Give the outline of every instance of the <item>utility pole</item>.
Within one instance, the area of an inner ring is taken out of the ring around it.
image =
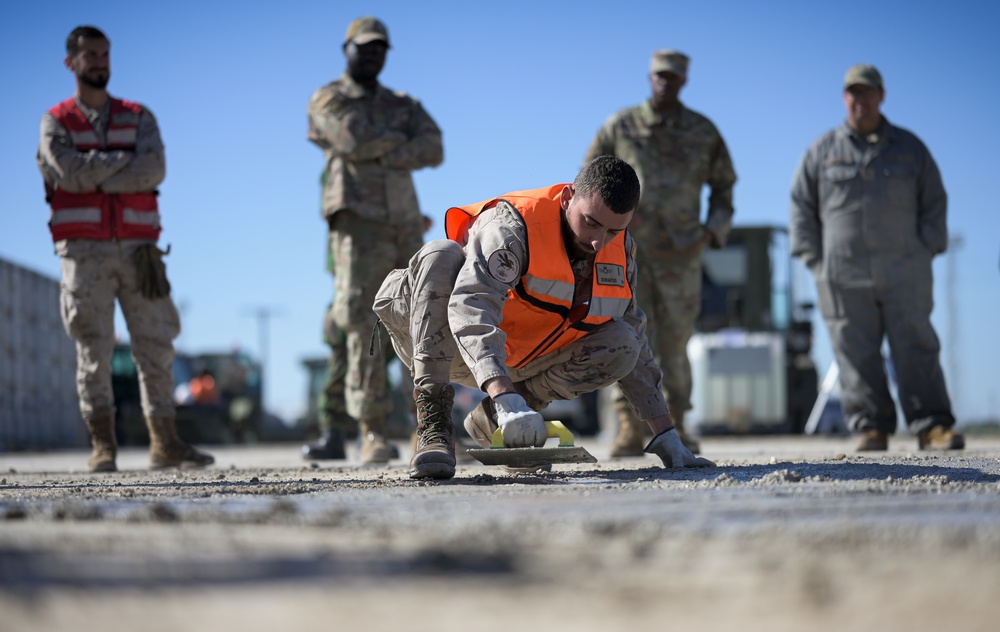
[[[261,404],[262,410],[267,411],[266,400],[266,392],[268,388],[268,380],[266,379],[269,374],[269,327],[271,318],[278,315],[277,309],[265,306],[259,306],[249,310],[249,315],[253,316],[257,319],[258,333],[258,348],[260,356],[261,387]]]

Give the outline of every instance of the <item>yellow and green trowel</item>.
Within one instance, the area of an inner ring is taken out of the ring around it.
[[[499,428],[493,433],[490,448],[470,449],[466,453],[486,465],[500,465],[514,467],[536,467],[544,465],[564,463],[596,463],[597,459],[582,447],[576,446],[573,434],[559,421],[544,421],[548,438],[559,438],[558,447],[505,447],[502,434]]]

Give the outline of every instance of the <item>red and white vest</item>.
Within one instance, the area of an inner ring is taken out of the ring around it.
[[[148,192],[124,194],[94,193],[70,193],[46,184],[46,197],[52,209],[49,225],[54,242],[66,239],[94,239],[98,240],[121,239],[159,239],[160,221],[156,192]],[[107,133],[107,146],[103,145],[92,125],[76,104],[74,98],[69,98],[48,111],[68,130],[77,151],[84,152],[96,149],[120,149],[131,150],[135,148],[141,104],[112,98]]]
[[[575,278],[563,240],[559,197],[565,185],[561,184],[545,188],[510,193],[488,201],[449,209],[446,214],[446,233],[449,239],[460,241],[467,233],[469,227],[479,213],[496,205],[501,199],[510,203],[519,211],[527,226],[529,259],[527,271],[510,293],[504,305],[500,327],[506,334],[506,365],[518,369],[535,359],[582,337],[601,324],[623,316],[633,296],[626,274],[625,232],[621,233],[596,254],[590,304],[574,307]]]

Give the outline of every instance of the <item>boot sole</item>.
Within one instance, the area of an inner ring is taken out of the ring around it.
[[[427,463],[412,467],[409,473],[411,479],[433,478],[436,479],[449,479],[455,476],[455,467],[445,463]]]
[[[213,460],[206,462],[183,461],[175,463],[150,463],[149,469],[154,470],[158,470],[175,468],[182,469],[194,469],[203,468],[212,465],[216,461]]]

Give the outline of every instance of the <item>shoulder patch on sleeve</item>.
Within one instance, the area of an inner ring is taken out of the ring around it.
[[[521,265],[519,260],[510,250],[504,249],[500,249],[493,252],[489,257],[487,264],[490,275],[497,280],[504,283],[512,283],[519,275]]]

